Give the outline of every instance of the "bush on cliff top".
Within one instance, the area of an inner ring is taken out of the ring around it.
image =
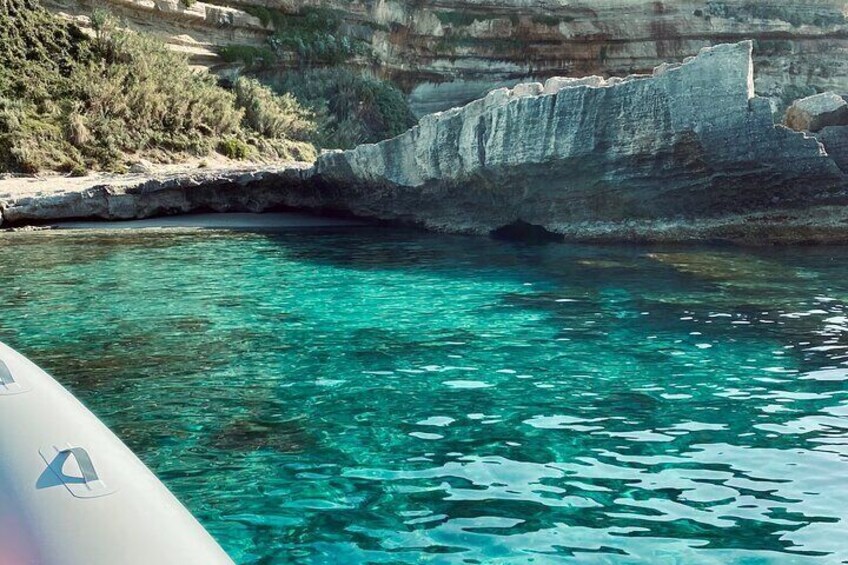
[[[167,50],[163,44],[151,37],[118,29],[108,18],[95,18],[97,37],[88,40],[76,27],[49,14],[31,0],[4,0],[0,5],[0,101],[0,171],[36,172],[44,169],[78,171],[83,168],[121,169],[129,155],[144,156],[153,160],[172,160],[182,154],[202,155],[226,145],[225,141],[236,140],[251,150],[237,152],[239,157],[312,160],[315,155],[314,147],[305,141],[314,128],[312,114],[290,97],[279,97],[257,84],[239,81],[233,93],[218,86],[213,76],[193,71],[184,56]]]
[[[286,73],[271,84],[276,91],[288,93],[313,110],[318,118],[318,129],[312,139],[319,147],[349,149],[361,143],[373,143],[399,135],[414,125],[416,121],[402,92],[389,82],[366,76],[347,68],[334,67]]]
[[[370,45],[346,29],[341,13],[336,10],[320,7],[302,6],[294,14],[261,6],[246,6],[245,10],[259,19],[264,26],[273,24],[274,32],[268,41],[275,59],[284,58],[289,55],[294,55],[300,66],[320,64],[341,64],[355,57],[369,55]],[[242,49],[240,55],[252,58],[251,65],[257,60],[266,65],[270,63],[266,52],[259,56],[259,51]],[[226,57],[236,55],[236,51],[224,47],[222,54]]]
[[[344,65],[354,60],[373,56],[368,41],[352,26],[345,23],[343,14],[336,10],[305,6],[292,13],[261,6],[249,6],[244,9],[256,17],[267,27],[273,24],[274,32],[266,46],[234,45],[219,47],[218,52],[228,63],[242,63],[244,72],[265,75],[277,92],[292,94],[315,112],[319,126],[310,139],[323,148],[350,148],[360,143],[375,142],[398,135],[416,123],[402,92],[390,82],[366,76]],[[289,66],[293,60],[299,68],[280,77],[275,70]]]

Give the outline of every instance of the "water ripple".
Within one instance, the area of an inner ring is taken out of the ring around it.
[[[564,561],[673,563],[832,562],[848,561],[848,271],[838,249],[770,250],[600,248],[563,245],[523,246],[483,240],[375,230],[281,234],[219,233],[7,234],[0,284],[0,336],[54,373],[120,434],[180,497],[240,563],[560,563]]]

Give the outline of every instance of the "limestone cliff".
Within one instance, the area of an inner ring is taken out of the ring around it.
[[[437,229],[483,233],[520,221],[567,233],[578,223],[718,217],[723,215],[821,203],[845,196],[846,177],[815,139],[774,124],[767,101],[755,96],[750,41],[704,49],[698,56],[680,65],[658,67],[652,75],[621,79],[572,81],[553,79],[544,87],[539,83],[497,90],[470,105],[423,118],[419,125],[397,138],[319,157],[316,168],[319,189],[291,200],[292,204],[338,207],[362,216],[408,221]]]
[[[245,13],[259,6],[294,16],[304,8],[319,6],[339,11],[346,23],[344,33],[369,45],[371,54],[352,62],[403,83],[418,114],[444,109],[477,98],[493,87],[514,84],[520,79],[597,74],[607,76],[646,72],[662,62],[681,60],[706,46],[745,39],[755,39],[758,94],[774,98],[775,107],[815,91],[832,90],[848,93],[848,3],[844,0],[576,0],[250,0],[224,0],[208,3],[185,0],[46,0],[51,9],[77,15],[90,13],[96,7],[107,6],[136,27],[166,36],[175,47],[193,54],[198,63],[213,66],[221,64],[215,54],[217,46],[229,44],[262,45],[273,32],[273,25]]]
[[[707,48],[682,64],[658,66],[652,74],[615,78],[551,78],[544,84],[530,83],[496,91],[465,106],[425,117],[417,126],[396,138],[346,151],[323,154],[312,168],[197,173],[149,180],[112,181],[80,190],[47,194],[0,191],[0,215],[5,222],[18,225],[67,218],[127,219],[199,210],[260,211],[283,207],[339,212],[369,218],[415,224],[442,231],[485,234],[513,226],[535,226],[539,232],[580,239],[633,240],[675,240],[716,238],[751,241],[848,241],[848,190],[846,126],[825,127],[817,139],[774,123],[768,101],[755,95],[750,41]]]

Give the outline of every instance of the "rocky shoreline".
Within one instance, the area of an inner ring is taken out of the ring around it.
[[[279,188],[281,183],[302,186],[310,176],[309,167],[302,165],[272,171],[262,169],[220,170],[199,175],[186,173],[146,177],[130,181],[123,174],[110,181],[102,179],[89,183],[78,183],[70,189],[56,188],[64,178],[40,179],[30,183],[38,192],[0,203],[0,213],[5,221],[0,230],[13,231],[62,227],[113,228],[118,221],[130,228],[152,227],[180,229],[202,227],[230,229],[230,222],[203,221],[202,213],[210,210],[222,214],[248,212],[256,218],[241,216],[237,229],[274,227],[264,219],[273,210],[290,208]],[[848,206],[834,205],[794,209],[776,209],[770,212],[751,214],[733,214],[709,219],[608,222],[586,222],[570,224],[560,233],[543,232],[545,241],[567,241],[601,243],[690,243],[710,241],[752,245],[848,244]],[[511,239],[538,239],[537,234],[522,232],[506,235]],[[201,213],[199,221],[179,221],[176,215]],[[5,186],[10,180],[0,180],[0,198],[10,196]],[[161,223],[146,224],[137,220],[159,218],[165,220]],[[229,192],[234,189],[244,191],[241,198],[234,200]],[[334,216],[341,211],[332,210]],[[486,234],[464,231],[476,235]]]
[[[619,78],[554,79],[497,90],[469,105],[425,117],[420,124],[394,139],[322,155],[315,164],[186,171],[177,173],[81,179],[69,190],[14,189],[15,180],[0,181],[0,215],[4,226],[42,224],[65,219],[133,219],[194,212],[259,212],[288,208],[337,213],[457,233],[526,235],[521,228],[553,238],[589,241],[661,241],[722,240],[752,243],[848,242],[848,214],[842,210],[848,197],[847,157],[848,125],[821,128],[816,134],[797,132],[775,123],[767,100],[754,95],[751,41],[713,47],[678,65],[662,65],[651,74]],[[835,101],[823,98],[795,108],[794,121],[821,105],[833,116]]]
[[[102,174],[80,177],[7,178],[0,181],[0,227],[16,227],[46,224],[69,220],[131,220],[198,212],[265,212],[284,205],[285,195],[280,187],[300,184],[312,174],[310,163],[291,163],[281,166],[256,165],[197,169],[176,169],[165,167],[141,174]]]

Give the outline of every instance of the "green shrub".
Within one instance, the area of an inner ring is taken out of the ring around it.
[[[244,8],[246,12],[258,18],[264,27],[274,26],[274,33],[268,40],[270,48],[262,48],[242,45],[228,46],[218,50],[226,62],[241,62],[252,68],[262,68],[294,54],[301,66],[317,64],[326,65],[338,65],[357,56],[364,56],[371,53],[370,46],[364,41],[355,37],[347,31],[339,11],[325,8],[313,7],[302,7],[297,14],[287,13],[262,6],[249,6]]]
[[[279,59],[276,54],[272,49],[265,47],[260,47],[245,45],[229,45],[218,48],[218,52],[224,61],[230,63],[242,63],[248,67],[255,69],[261,69],[270,66]]]
[[[438,11],[434,13],[441,23],[445,25],[449,25],[453,27],[466,27],[472,25],[477,20],[485,20],[489,18],[476,14],[472,14],[465,12],[452,11],[448,12]]]
[[[106,29],[111,23],[111,16],[109,12],[101,8],[96,8],[93,12],[90,19],[92,27],[95,31],[98,37],[102,30]]]
[[[335,67],[288,73],[272,85],[276,91],[293,94],[295,98],[315,112],[318,120],[318,128],[313,140],[318,145],[325,148],[350,148],[360,143],[371,143],[399,135],[416,123],[402,92],[388,82],[366,76],[346,68]]]
[[[305,140],[315,133],[316,127],[313,113],[302,106],[298,102],[291,94],[276,95],[271,90],[254,79],[242,77],[235,83],[236,104],[245,111],[243,121],[245,126],[267,138]]]
[[[264,6],[244,6],[244,11],[251,15],[258,18],[263,26],[267,27],[272,24],[276,24],[276,20],[281,17],[282,17],[280,12],[270,9]]]
[[[66,168],[66,163],[80,163],[83,157],[71,144],[66,141],[63,129],[63,117],[61,111],[57,106],[41,109],[30,102],[21,100],[0,99],[0,171],[11,171],[27,173],[36,173],[44,169],[59,169]]]
[[[157,40],[148,36],[113,29],[103,32],[95,45],[95,51],[100,57],[99,61],[77,69],[71,77],[75,98],[81,101],[81,112],[94,139],[113,145],[119,151],[133,152],[160,145],[169,150],[202,153],[208,150],[209,144],[206,138],[227,136],[239,133],[242,113],[235,105],[235,96],[217,85],[214,76],[193,71],[184,56],[168,50]]]
[[[70,176],[75,177],[82,177],[87,175],[88,171],[86,167],[82,165],[78,164],[73,164],[75,165],[70,166],[69,171]]]
[[[301,65],[312,64],[339,64],[359,55],[367,55],[371,50],[366,43],[351,36],[345,32],[342,19],[338,11],[326,8],[306,7],[300,10],[298,14],[285,14],[281,12],[251,8],[250,12],[264,22],[269,21],[274,24],[275,32],[268,42],[279,56],[292,52],[295,53]]]
[[[58,19],[44,10],[33,0],[3,0],[0,4],[0,80],[0,96],[25,99],[36,104],[47,103],[65,92],[66,80],[72,69],[90,58],[87,38],[76,26]]]
[[[256,136],[248,139],[248,143],[260,154],[267,159],[271,159],[287,161],[303,161],[310,162],[315,160],[317,156],[315,146],[308,142],[266,138]]]
[[[0,170],[32,173],[42,170],[60,170],[73,173],[89,169],[123,170],[129,155],[171,161],[183,154],[203,155],[219,147],[236,158],[314,158],[314,149],[302,140],[314,130],[313,116],[290,97],[277,97],[257,85],[242,85],[238,103],[236,93],[220,87],[213,75],[192,70],[185,56],[168,50],[157,38],[118,29],[109,17],[98,11],[92,18],[96,37],[90,40],[75,27],[52,16],[30,0],[3,0],[0,4],[0,116]]]
[[[218,150],[222,154],[230,159],[243,160],[249,158],[251,151],[249,145],[239,139],[231,138],[220,142]]]

